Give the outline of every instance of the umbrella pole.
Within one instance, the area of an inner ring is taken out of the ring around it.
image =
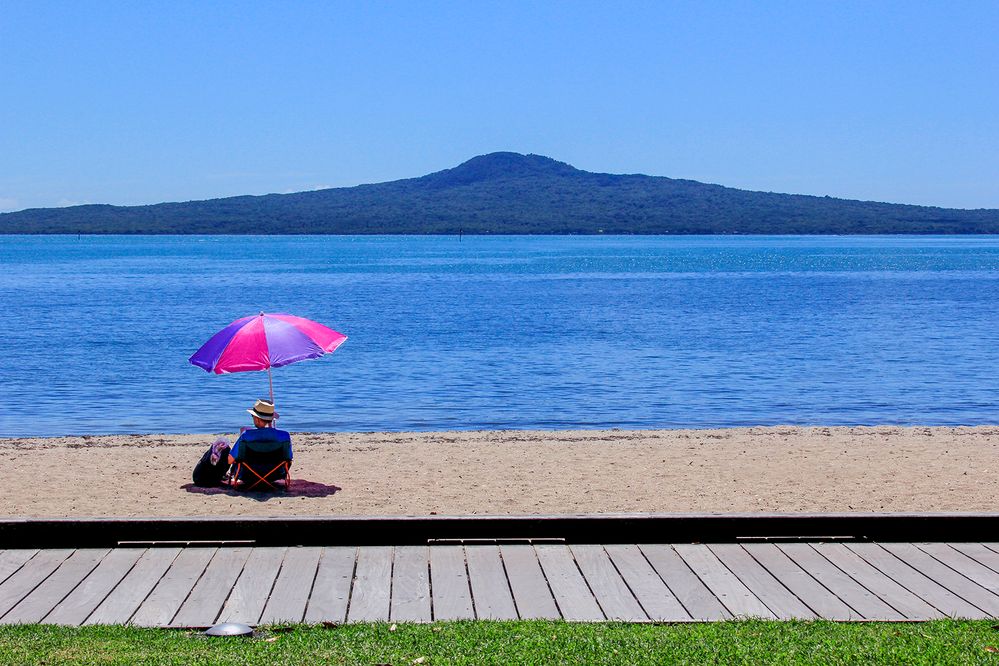
[[[274,405],[274,399],[273,386],[271,369],[269,366],[267,370],[268,372],[269,391],[271,404]]]

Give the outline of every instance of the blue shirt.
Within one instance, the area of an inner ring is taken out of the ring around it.
[[[260,444],[262,450],[273,450],[283,446],[287,460],[292,460],[292,451],[290,434],[285,431],[269,427],[248,429],[241,434],[232,447],[229,453],[235,460],[239,460],[241,444],[246,443],[252,445]]]

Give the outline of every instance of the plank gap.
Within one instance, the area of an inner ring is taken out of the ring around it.
[[[499,557],[505,581],[513,603],[515,613],[518,619],[522,619],[520,609],[510,581],[509,574],[503,553],[503,549],[498,547],[497,546],[498,557]]]

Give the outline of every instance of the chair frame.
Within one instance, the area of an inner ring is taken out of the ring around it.
[[[231,477],[230,482],[231,486],[235,489],[246,492],[251,491],[261,484],[265,484],[266,488],[260,490],[270,490],[275,491],[282,489],[288,492],[291,487],[290,462],[286,460],[281,462],[276,465],[269,471],[262,475],[257,472],[252,466],[241,461],[236,463],[235,471]],[[249,482],[240,481],[240,473],[245,464],[246,469],[256,477],[256,480],[250,479],[250,485],[245,485]],[[285,474],[284,479],[271,479],[272,475],[283,467]],[[283,486],[277,485],[280,481],[284,481]]]

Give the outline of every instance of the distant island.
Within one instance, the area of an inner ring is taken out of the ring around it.
[[[62,208],[43,208],[0,214],[0,234],[457,234],[810,234],[993,234],[999,232],[999,209],[965,210],[747,191],[693,181],[645,175],[620,175],[586,172],[545,156],[500,152],[476,157],[454,168],[415,178],[354,187],[139,206],[85,205]]]

